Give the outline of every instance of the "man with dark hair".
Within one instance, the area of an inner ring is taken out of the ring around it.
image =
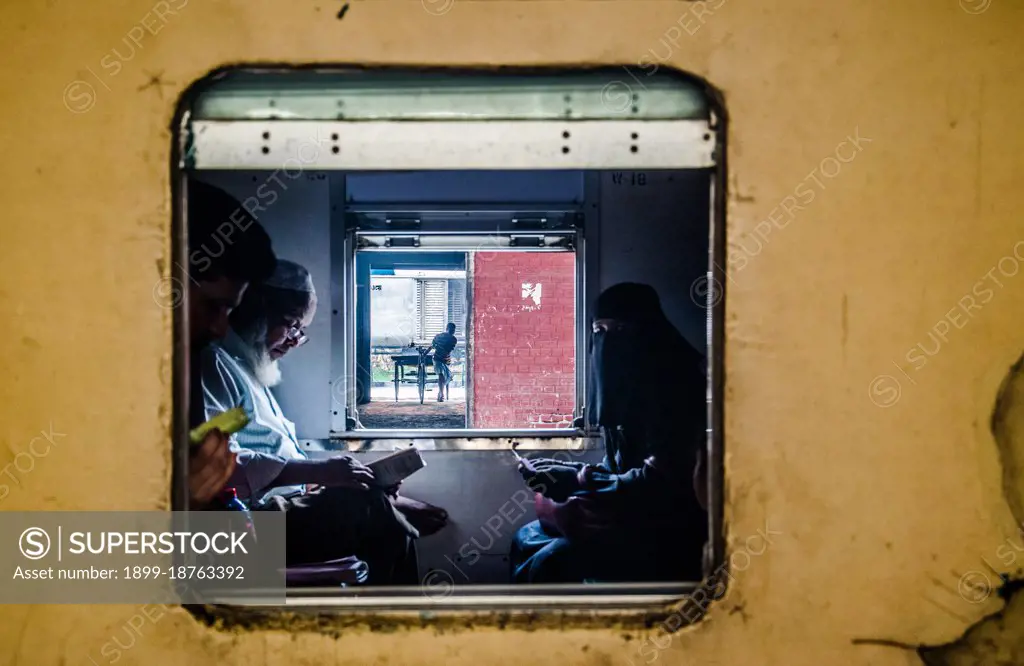
[[[276,263],[269,236],[256,220],[244,210],[239,202],[222,189],[190,179],[187,192],[188,254],[186,272],[189,308],[190,394],[189,423],[192,428],[205,421],[201,375],[202,348],[226,335],[229,325],[228,316],[239,303],[249,283],[263,281],[273,273]],[[219,431],[213,431],[190,453],[189,474],[190,502],[193,508],[205,507],[222,489],[235,468],[235,455],[230,451],[228,438]]]
[[[449,322],[445,331],[438,334],[433,338],[428,354],[433,350],[434,354],[434,366],[438,381],[438,402],[443,402],[445,396],[450,397],[446,390],[452,379],[452,374],[450,369],[451,355],[457,345],[458,340],[455,336],[456,324]]]

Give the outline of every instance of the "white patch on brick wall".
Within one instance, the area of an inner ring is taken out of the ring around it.
[[[532,283],[522,283],[522,297],[524,300],[529,299],[533,300],[534,304],[533,306],[524,306],[524,311],[531,311],[539,309],[541,305],[542,285],[541,283],[534,284]]]

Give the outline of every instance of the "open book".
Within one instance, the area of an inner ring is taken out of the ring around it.
[[[374,474],[376,485],[386,488],[395,485],[425,466],[425,462],[416,447],[410,446],[367,464]]]

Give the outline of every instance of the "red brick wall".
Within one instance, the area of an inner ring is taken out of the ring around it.
[[[482,252],[473,255],[472,313],[473,327],[471,370],[473,403],[470,426],[478,428],[539,427],[570,427],[575,403],[575,257],[572,253],[520,252]],[[524,298],[524,284],[541,285],[539,305],[529,295]]]

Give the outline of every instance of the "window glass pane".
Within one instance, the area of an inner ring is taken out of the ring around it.
[[[279,119],[423,120],[596,119],[705,119],[710,114],[704,90],[695,79],[659,71],[651,74],[619,67],[572,74],[549,73],[537,76],[500,73],[446,73],[405,70],[328,72],[235,71],[225,73],[204,90],[192,109],[196,120]]]

